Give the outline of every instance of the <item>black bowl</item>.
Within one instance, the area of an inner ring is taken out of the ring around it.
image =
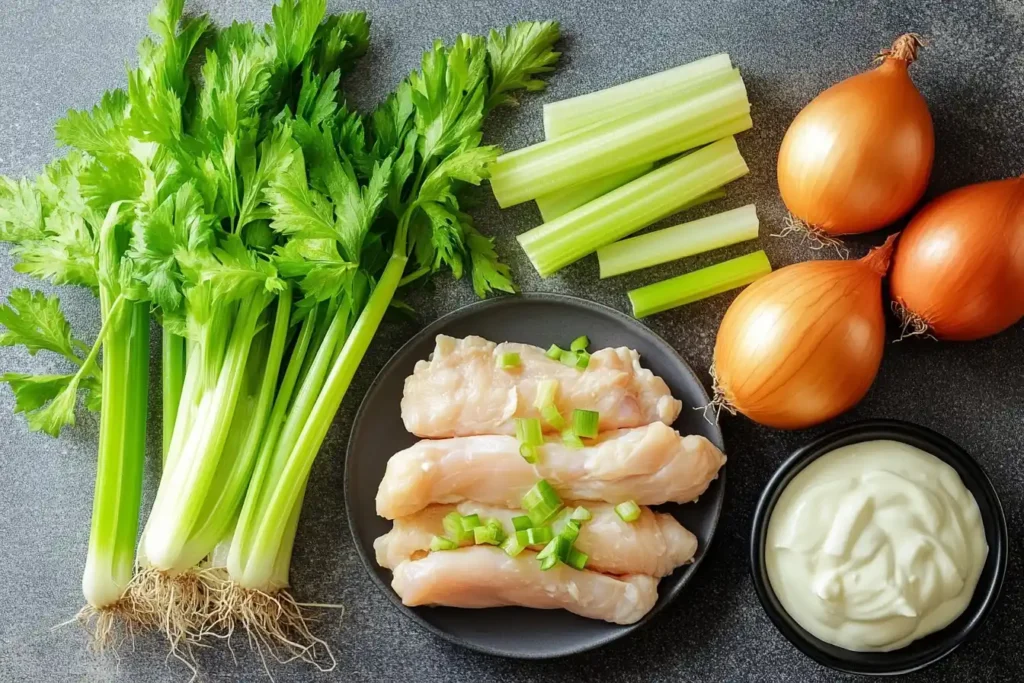
[[[658,510],[672,514],[699,539],[699,547],[693,563],[679,568],[659,583],[659,598],[653,609],[636,624],[618,625],[583,618],[562,610],[535,610],[511,607],[484,610],[404,606],[390,586],[392,574],[376,564],[372,541],[391,528],[391,522],[376,516],[375,495],[390,456],[419,440],[405,431],[399,408],[405,380],[417,362],[430,356],[437,333],[461,337],[474,334],[497,341],[518,341],[544,346],[560,341],[564,345],[579,334],[587,333],[594,347],[627,346],[640,352],[642,364],[664,379],[684,407],[674,427],[682,433],[701,434],[723,449],[722,435],[717,425],[705,420],[700,409],[709,399],[699,378],[671,346],[637,321],[615,310],[578,298],[549,294],[526,294],[482,301],[454,311],[425,327],[398,351],[373,382],[362,403],[352,429],[345,469],[345,501],[349,524],[359,556],[375,584],[401,612],[431,632],[461,646],[489,654],[527,659],[560,657],[593,649],[636,631],[681,594],[707,554],[720,514],[724,498],[725,468],[695,504],[658,506]]]
[[[1001,504],[991,482],[974,458],[950,440],[931,430],[911,423],[893,420],[868,420],[848,425],[828,433],[793,453],[774,474],[761,496],[753,520],[750,548],[751,573],[755,588],[763,607],[775,625],[799,650],[819,663],[842,672],[878,676],[903,674],[922,669],[942,659],[971,637],[996,604],[1006,571],[1008,540],[1006,524]],[[825,642],[808,633],[789,616],[771,588],[765,562],[765,549],[768,521],[782,492],[796,475],[817,458],[840,447],[860,442],[881,439],[898,441],[912,445],[936,456],[954,468],[978,503],[989,548],[987,559],[971,601],[963,614],[943,629],[911,643],[903,648],[888,652],[853,652]]]

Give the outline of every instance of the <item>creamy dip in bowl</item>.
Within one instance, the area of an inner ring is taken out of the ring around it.
[[[764,490],[755,515],[751,543],[752,578],[763,606],[780,631],[804,653],[832,668],[857,673],[882,675],[918,670],[945,656],[968,638],[995,603],[1006,568],[1006,523],[994,488],[975,460],[955,444],[930,430],[905,422],[883,420],[858,423],[838,429],[795,452],[779,469]]]

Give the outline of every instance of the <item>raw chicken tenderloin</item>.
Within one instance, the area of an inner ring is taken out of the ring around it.
[[[408,431],[426,439],[488,434],[515,434],[513,418],[541,416],[533,404],[539,382],[548,379],[558,380],[557,405],[567,419],[574,408],[599,411],[601,431],[645,425],[657,421],[672,425],[681,410],[681,402],[673,398],[665,381],[640,365],[638,352],[624,347],[603,349],[593,353],[585,371],[572,368],[547,357],[543,348],[517,343],[496,343],[474,336],[459,339],[439,334],[431,359],[418,362],[412,375],[406,379],[401,407],[403,420]],[[520,365],[513,369],[499,369],[495,361],[502,353],[519,353]]]
[[[693,501],[705,491],[727,459],[721,451],[702,436],[682,436],[660,421],[647,426],[604,433],[582,449],[572,449],[553,439],[541,446],[538,462],[533,466],[520,457],[518,440],[510,436],[477,436],[440,440],[424,440],[390,458],[376,498],[377,514],[388,519],[411,515],[434,503],[453,504],[468,500],[515,509],[526,492],[540,479],[546,479],[564,500],[599,501],[615,504],[631,499],[642,505]]]
[[[697,538],[670,515],[654,512],[643,506],[641,517],[632,523],[625,522],[616,514],[612,505],[603,503],[583,503],[592,514],[592,519],[583,524],[574,547],[588,555],[587,569],[610,574],[642,574],[658,577],[665,576],[692,559],[697,549]],[[446,535],[441,520],[454,509],[462,515],[478,514],[482,520],[495,517],[504,525],[507,534],[513,531],[512,517],[524,514],[521,510],[512,510],[465,501],[457,506],[433,505],[413,515],[395,520],[394,528],[374,542],[377,561],[382,567],[392,569],[402,562],[423,557],[428,552],[432,537]],[[567,504],[567,510],[575,507]]]
[[[475,546],[455,550],[431,553],[422,559],[404,562],[395,567],[392,587],[407,606],[431,605],[470,608],[517,606],[540,609],[564,609],[584,617],[620,624],[631,624],[642,618],[656,603],[658,578],[639,575],[613,577],[596,572],[574,569],[562,563],[547,571],[542,571],[534,553],[524,552],[514,558],[494,546]]]

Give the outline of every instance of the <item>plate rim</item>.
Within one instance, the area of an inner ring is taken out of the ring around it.
[[[727,464],[720,468],[716,483],[723,491],[714,511],[703,553],[687,566],[688,573],[636,623],[625,625],[613,625],[615,629],[587,644],[557,652],[531,654],[511,651],[477,644],[440,628],[420,616],[414,609],[403,604],[392,588],[377,575],[374,557],[370,557],[358,541],[349,493],[351,477],[350,457],[354,441],[366,409],[368,399],[394,361],[427,336],[437,334],[437,330],[451,322],[490,308],[521,301],[544,301],[591,309],[609,316],[630,327],[638,327],[675,360],[696,383],[706,404],[710,401],[705,385],[690,365],[675,348],[656,332],[635,319],[612,307],[577,296],[546,292],[524,292],[469,303],[443,314],[416,332],[395,351],[376,374],[364,393],[354,417],[345,448],[344,476],[342,484],[345,503],[346,522],[356,550],[364,569],[373,583],[402,615],[424,630],[458,646],[488,655],[521,660],[539,660],[556,659],[592,651],[633,633],[646,625],[676,599],[688,584],[712,548],[724,506]],[[711,442],[725,452],[724,438],[720,423],[716,420],[709,423],[713,438]]]

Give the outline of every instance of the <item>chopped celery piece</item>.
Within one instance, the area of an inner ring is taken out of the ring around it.
[[[624,521],[628,523],[636,521],[641,516],[641,510],[635,501],[630,500],[619,504],[614,507],[614,510],[619,517]]]
[[[759,223],[754,204],[742,207],[704,218],[620,241],[598,249],[597,254],[600,266],[600,277],[605,278],[645,268],[746,241],[758,238]]]
[[[513,517],[511,521],[515,530],[518,531],[524,531],[530,528],[532,528],[533,524],[529,517],[525,515],[521,515],[519,516]]]
[[[753,253],[657,283],[629,291],[628,295],[633,307],[634,317],[641,318],[693,302],[746,285],[771,272],[771,266],[764,251],[758,251]]]
[[[566,559],[564,560],[566,564],[578,570],[583,570],[585,567],[589,558],[587,554],[581,552],[574,548],[571,548]]]
[[[453,511],[445,516],[443,520],[443,527],[448,538],[459,544],[470,540],[473,535],[472,530],[465,529],[463,525],[463,518],[457,511]]]
[[[473,530],[474,542],[478,545],[497,545],[504,541],[504,535],[500,528],[488,525],[478,527]]]
[[[587,351],[582,351],[577,353],[575,366],[577,369],[584,370],[589,367],[590,355]]]
[[[556,220],[533,229],[517,238],[540,275],[546,277],[600,248],[626,236],[674,212],[682,205],[747,173],[748,169],[733,138],[727,137],[666,165]]]
[[[559,360],[563,352],[561,348],[554,344],[553,343],[548,350],[545,355],[549,358],[555,360]]]
[[[597,411],[579,409],[575,409],[572,416],[573,424],[573,433],[578,437],[589,438],[593,438],[597,436],[600,416]]]
[[[497,358],[496,363],[497,367],[501,369],[510,369],[519,367],[521,364],[520,354],[516,353],[503,353]]]
[[[580,438],[576,435],[572,429],[567,429],[562,432],[562,440],[564,445],[571,449],[578,450],[584,448],[584,445]]]
[[[522,532],[517,532],[516,537],[526,541],[525,545],[542,545],[551,541],[554,536],[553,531],[548,527],[535,527]],[[525,534],[521,538],[519,534]]]
[[[577,184],[555,192],[546,194],[536,198],[536,202],[542,218],[546,222],[550,221],[611,191],[645,174],[653,169],[653,163],[645,163],[583,183]]]
[[[565,420],[558,409],[556,404],[550,403],[541,408],[541,413],[544,420],[546,422],[553,428],[560,431],[566,429],[566,424]]]
[[[581,130],[561,138],[547,141],[500,156],[490,168],[492,190],[500,206],[506,208],[576,184],[590,181],[622,169],[665,158],[750,127],[749,104],[743,82],[736,71],[702,83],[685,97],[667,102],[657,107]],[[683,201],[695,199],[701,192]]]
[[[572,520],[581,522],[588,521],[592,518],[592,514],[586,507],[578,506],[571,514],[570,519]]]
[[[542,560],[554,554],[556,547],[556,539],[552,539],[537,555],[537,560]]]
[[[557,565],[560,560],[557,555],[553,554],[541,560],[540,567],[541,571],[546,571],[552,568]]]
[[[468,532],[470,532],[477,527],[482,526],[482,522],[478,514],[471,514],[473,515],[463,516],[461,520],[463,529]]]
[[[578,358],[578,354],[573,351],[563,351],[560,358],[561,363],[569,367],[577,367]]]
[[[573,340],[570,346],[570,351],[577,352],[586,351],[590,343],[589,339],[586,335],[582,335]]]
[[[543,431],[539,418],[516,418],[514,419],[517,440],[522,444],[533,446],[538,446],[544,443]]]
[[[521,443],[519,449],[521,457],[529,464],[535,464],[538,462],[540,453],[538,446],[525,443]]]
[[[522,458],[529,464],[535,464],[539,461],[540,455],[540,451],[538,446],[522,443],[520,446],[519,451]]]
[[[450,539],[439,536],[434,536],[432,539],[429,547],[431,551],[444,551],[457,549],[459,546],[456,542]]]
[[[504,551],[511,557],[517,557],[526,547],[526,545],[519,542],[518,535],[511,535],[506,538],[504,542],[501,543],[500,548]]]
[[[538,385],[537,391],[534,402],[534,407],[539,410],[543,409],[545,406],[554,404],[556,400],[559,386],[557,380],[551,379],[547,379],[541,381]]]
[[[566,539],[570,544],[576,542],[581,528],[579,522],[570,519],[565,525],[560,533],[560,537]]]
[[[522,506],[524,510],[537,527],[546,523],[558,513],[563,507],[562,501],[556,492],[546,480],[542,479],[524,495],[522,501]]]
[[[587,94],[547,104],[543,107],[545,135],[550,140],[591,125],[645,110],[662,101],[676,98],[703,79],[728,73],[733,68],[728,54],[717,54],[699,60],[615,86]]]

